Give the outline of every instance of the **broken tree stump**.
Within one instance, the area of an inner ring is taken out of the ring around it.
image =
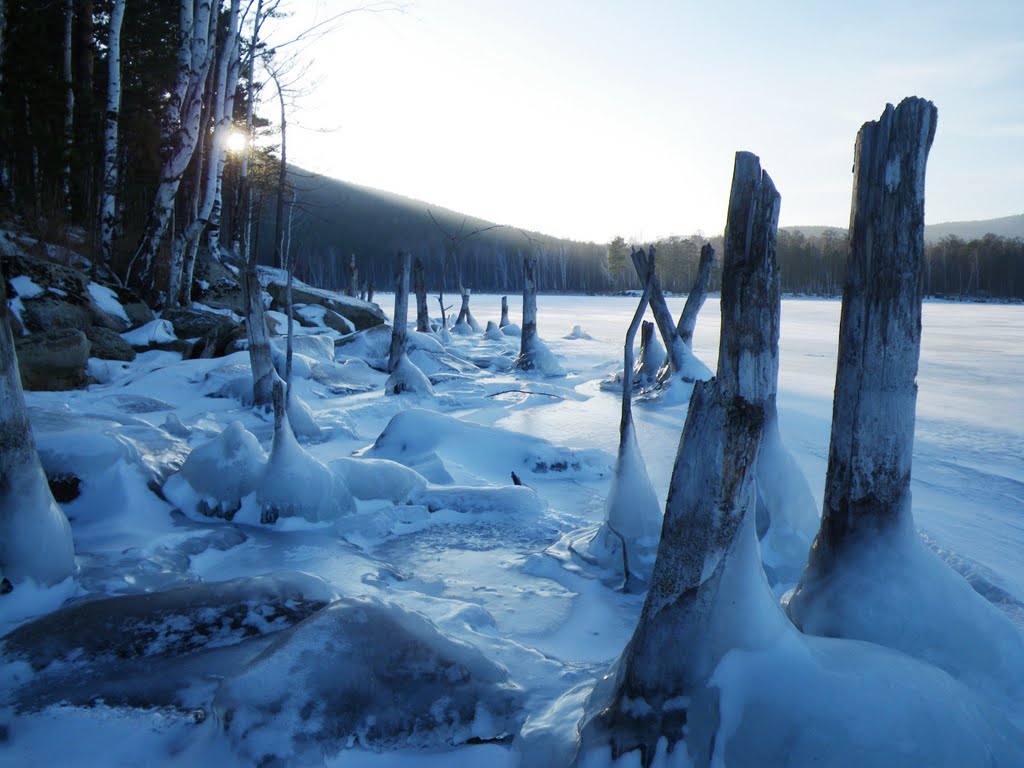
[[[523,285],[523,303],[520,353],[516,361],[516,367],[523,371],[533,370],[536,365],[536,354],[535,343],[537,339],[537,299],[536,276],[538,260],[536,253],[530,253],[524,256],[523,263],[524,278]]]
[[[501,296],[501,317],[498,326],[500,329],[510,324],[508,313],[508,296]]]
[[[723,268],[721,336],[717,377],[709,382],[696,382],[671,479],[660,543],[648,593],[637,628],[612,674],[598,685],[587,705],[580,732],[580,757],[589,749],[610,747],[613,758],[637,749],[644,767],[653,762],[659,740],[665,737],[670,751],[694,717],[702,722],[717,715],[708,679],[722,657],[734,648],[744,646],[745,623],[735,616],[738,594],[747,583],[742,573],[759,569],[750,518],[755,496],[753,473],[778,363],[779,282],[775,252],[780,196],[755,155],[739,151],[735,161]]]
[[[683,347],[682,341],[676,333],[676,326],[667,305],[658,277],[655,273],[652,279],[652,291],[648,302],[669,357],[669,362],[673,372],[683,372],[686,358],[686,351]],[[642,281],[648,273],[648,260],[653,260],[655,256],[655,249],[653,245],[649,249],[650,255],[645,253],[643,248],[632,251],[631,256],[637,274]]]
[[[357,297],[358,293],[358,269],[354,252],[350,257],[348,268],[348,282],[345,290],[345,294],[351,297]]]
[[[430,333],[431,329],[428,310],[426,284],[425,281],[425,269],[421,258],[417,256],[414,260],[413,265],[413,282],[416,299],[417,319],[416,331],[422,333]]]
[[[797,623],[819,587],[847,551],[857,546],[861,539],[874,537],[911,523],[910,485],[921,331],[925,169],[936,126],[937,110],[931,102],[914,97],[903,100],[896,109],[890,103],[878,121],[865,123],[858,134],[855,149],[853,195],[850,230],[850,247],[842,307],[832,426],[821,524],[808,564],[789,607],[791,615]]]
[[[408,309],[409,281],[409,274],[412,255],[406,252],[397,254],[395,265],[395,307],[391,340],[389,349],[388,372],[393,373],[396,369],[402,356],[406,353]]]

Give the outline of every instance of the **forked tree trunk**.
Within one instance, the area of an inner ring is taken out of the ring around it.
[[[724,654],[742,643],[745,627],[715,613],[728,610],[734,596],[721,594],[729,588],[729,561],[753,553],[740,549],[745,520],[754,505],[753,470],[778,368],[779,286],[775,249],[780,197],[755,155],[741,151],[736,157],[725,240],[719,365],[716,379],[695,384],[671,480],[661,538],[650,587],[638,625],[611,678],[594,690],[581,731],[582,749],[611,746],[613,756],[640,749],[642,765],[651,765],[660,738],[668,739],[669,749],[682,738],[697,691],[706,690],[708,678]]]
[[[8,319],[8,307],[4,280],[0,278],[0,576],[14,582],[31,579],[44,584],[56,583],[71,575],[75,567],[73,541],[68,521],[54,500],[38,457],[22,388],[13,338]]]
[[[677,373],[683,370],[686,357],[686,352],[682,341],[676,333],[676,327],[669,310],[660,285],[660,281],[655,273],[652,279],[652,289],[649,304],[667,351],[672,370]],[[641,281],[648,272],[648,259],[653,259],[655,254],[655,248],[651,245],[649,257],[642,249],[632,251],[631,256],[637,274]]]
[[[523,305],[520,353],[516,365],[520,370],[533,370],[536,364],[535,355],[535,343],[537,339],[537,318],[536,275],[538,259],[536,253],[532,252],[524,257],[523,266],[524,277],[523,284]]]
[[[104,142],[103,188],[100,215],[100,253],[98,261],[107,269],[112,265],[113,241],[116,217],[118,134],[121,99],[121,68],[120,35],[125,9],[125,0],[115,0],[110,17],[108,37],[108,76],[107,105],[105,117]]]
[[[420,257],[416,257],[413,264],[413,277],[414,289],[416,297],[417,319],[417,324],[416,331],[423,333],[429,333],[431,329],[429,318],[427,300],[427,294],[425,280],[425,269],[422,261]]]
[[[461,290],[461,302],[460,311],[455,324],[457,326],[464,323],[470,327],[473,331],[478,332],[481,330],[479,325],[473,316],[470,310],[470,303],[471,289],[464,286]]]
[[[390,344],[388,366],[388,372],[393,373],[396,369],[402,356],[406,350],[408,313],[409,277],[411,254],[407,252],[398,254],[395,266],[395,307],[391,340]]]
[[[508,301],[507,296],[501,296],[501,317],[498,325],[501,329],[510,324],[508,313]]]
[[[697,276],[689,293],[676,329],[677,334],[684,344],[692,347],[692,338],[696,323],[697,317],[706,299],[708,287],[710,282],[715,255],[714,249],[709,243],[705,243],[701,250]]]
[[[937,111],[932,103],[912,96],[895,108],[888,104],[880,120],[866,123],[858,134],[855,152],[849,252],[842,308],[832,427],[821,524],[806,570],[790,605],[790,613],[799,624],[801,613],[844,555],[862,542],[911,524],[910,485],[921,327],[925,169],[935,131]]]

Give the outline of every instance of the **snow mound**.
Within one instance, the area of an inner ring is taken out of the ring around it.
[[[382,367],[386,361],[388,356],[392,332],[390,328],[384,325],[379,325],[343,338],[336,351],[336,358],[359,358],[365,360],[373,367]]]
[[[407,336],[407,349],[410,351],[417,350],[421,350],[427,353],[441,355],[446,351],[440,341],[432,334],[409,330]]]
[[[865,543],[837,564],[835,575],[825,583],[815,583],[812,590],[797,592],[787,607],[796,624],[807,634],[862,640],[895,649],[939,667],[967,685],[985,693],[988,698],[1009,700],[1024,720],[1024,638],[1009,618],[975,591],[961,576],[951,569],[909,527]]]
[[[496,341],[505,341],[505,335],[499,327],[494,321],[488,321],[484,335],[485,339]]]
[[[340,476],[354,497],[361,500],[383,499],[395,502],[405,501],[411,494],[426,488],[427,482],[419,473],[397,462],[380,459],[352,458],[345,457],[333,460],[329,465],[331,471]]]
[[[466,422],[451,416],[416,408],[397,413],[372,446],[362,451],[365,457],[390,459],[416,469],[428,479],[432,479],[422,466],[436,463],[440,455],[454,468],[457,464],[463,471],[461,475],[465,481],[484,476],[492,482],[507,483],[511,471],[541,475],[560,473],[601,477],[610,469],[609,457],[603,451],[570,449],[556,446],[548,441],[508,430]]]
[[[399,359],[398,364],[385,383],[385,395],[396,395],[405,393],[423,396],[434,396],[434,389],[426,375],[410,359],[404,352]]]
[[[561,366],[558,358],[539,337],[534,337],[530,343],[526,355],[529,361],[529,370],[545,377],[559,377],[567,375]],[[521,353],[520,358],[524,357]]]
[[[522,692],[509,681],[506,671],[483,656],[476,648],[445,635],[426,617],[393,604],[370,598],[342,598],[276,639],[237,676],[224,682],[214,701],[214,712],[234,745],[253,763],[267,764],[276,759],[301,763],[353,746],[378,749],[435,748],[479,741],[508,739],[519,727]]]
[[[168,479],[163,488],[165,497],[187,514],[220,517],[230,520],[238,510],[243,498],[256,490],[264,474],[267,456],[254,435],[246,430],[240,421],[233,421],[216,437],[192,450],[179,472]]]
[[[257,491],[257,499],[260,510],[260,523],[275,523],[280,518],[300,517],[312,523],[329,522],[354,511],[354,502],[351,494],[340,477],[302,448],[296,440],[286,417],[281,426],[275,433],[274,442]]]
[[[564,338],[570,340],[593,340],[593,337],[588,333],[582,329],[582,326],[577,324],[573,326],[570,332],[563,337]]]
[[[143,348],[160,344],[172,342],[178,339],[169,320],[156,319],[131,331],[121,334],[121,337],[133,347]]]
[[[502,333],[506,336],[515,337],[521,337],[521,330],[520,326],[514,323],[510,323],[501,328]]]

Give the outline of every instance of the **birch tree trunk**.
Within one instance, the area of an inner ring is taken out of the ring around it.
[[[582,749],[611,745],[613,757],[639,749],[643,766],[651,765],[660,739],[666,738],[670,750],[682,737],[693,707],[704,706],[693,698],[707,689],[708,678],[726,652],[744,645],[744,623],[737,620],[734,605],[743,598],[732,591],[748,584],[733,584],[731,568],[760,568],[755,547],[744,549],[741,529],[753,534],[747,521],[755,504],[753,474],[766,413],[771,405],[778,368],[779,284],[775,249],[780,197],[755,155],[740,151],[736,156],[725,238],[722,293],[722,320],[717,378],[695,384],[671,479],[660,544],[648,593],[637,628],[610,678],[598,686],[588,703],[580,736]]]
[[[179,41],[176,82],[164,116],[164,134],[162,146],[163,162],[160,179],[145,229],[129,268],[128,279],[145,293],[159,300],[162,296],[156,287],[155,257],[165,237],[179,186],[200,137],[200,121],[203,95],[210,66],[216,29],[216,17],[212,0],[179,0]]]
[[[534,348],[537,337],[537,320],[536,277],[538,258],[534,251],[524,256],[523,267],[524,276],[523,283],[523,306],[520,353],[515,366],[521,370],[527,371],[534,369],[536,363],[535,358]]]
[[[409,277],[411,255],[407,252],[398,254],[395,267],[395,308],[393,320],[393,327],[389,351],[388,372],[393,374],[406,350],[407,325],[408,313]]]
[[[921,328],[925,169],[935,131],[937,111],[931,102],[914,97],[903,100],[895,109],[889,104],[879,120],[864,124],[856,139],[849,253],[842,308],[832,427],[821,524],[807,567],[790,605],[790,614],[798,622],[843,556],[867,539],[888,536],[894,529],[911,525],[910,486]]]
[[[416,257],[413,264],[413,275],[414,291],[416,296],[417,316],[417,331],[423,333],[427,333],[431,332],[428,310],[426,285],[425,282],[425,269],[422,261],[420,257]]]
[[[231,248],[235,255],[247,262],[247,257],[242,252],[241,246],[243,238],[248,239],[246,232],[250,224],[247,218],[251,213],[251,195],[249,189],[248,172],[249,160],[252,149],[254,112],[254,93],[255,57],[260,39],[259,35],[263,18],[263,0],[257,0],[253,29],[247,65],[248,98],[246,104],[246,147],[241,159],[236,205],[236,213],[232,217],[232,227]]]
[[[705,243],[701,250],[697,276],[689,293],[676,329],[677,334],[685,345],[692,347],[692,338],[696,323],[697,317],[706,299],[708,286],[710,282],[715,255],[715,251],[709,243]]]
[[[120,35],[125,9],[125,0],[114,0],[109,23],[108,41],[108,81],[104,136],[103,188],[100,212],[100,249],[99,262],[106,269],[113,264],[113,240],[116,218],[118,179],[117,175],[119,142],[118,135],[121,100],[121,66]]]
[[[191,289],[200,238],[218,202],[221,188],[220,184],[226,152],[227,135],[230,130],[234,101],[240,67],[239,58],[240,40],[239,17],[241,0],[231,0],[228,23],[224,41],[218,53],[214,87],[211,99],[212,119],[214,128],[210,151],[199,191],[201,199],[193,219],[177,238],[174,245],[175,251],[170,277],[169,298],[172,304],[188,305],[191,301]]]
[[[9,324],[5,281],[0,278],[0,576],[15,582],[30,579],[43,584],[57,583],[71,575],[75,568],[73,539],[67,519],[54,500],[38,457],[22,389],[13,336]]]

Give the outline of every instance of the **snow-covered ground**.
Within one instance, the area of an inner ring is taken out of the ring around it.
[[[564,544],[573,534],[601,522],[618,440],[620,396],[599,386],[622,366],[622,338],[635,307],[635,297],[539,297],[539,333],[568,375],[554,378],[489,371],[427,355],[433,341],[413,339],[410,358],[437,380],[434,397],[383,396],[385,376],[339,354],[338,363],[306,357],[296,364],[296,392],[315,414],[322,436],[302,447],[347,480],[355,509],[336,520],[294,517],[261,527],[254,491],[231,522],[209,520],[186,508],[183,515],[153,492],[190,452],[239,421],[229,434],[252,458],[219,465],[218,473],[242,473],[268,451],[274,420],[229,398],[248,356],[182,362],[172,353],[144,352],[132,364],[110,364],[109,382],[80,392],[27,394],[41,456],[48,472],[64,467],[83,479],[78,497],[63,506],[72,523],[80,569],[76,582],[37,592],[26,588],[0,599],[0,634],[72,596],[130,594],[283,571],[311,573],[327,582],[297,587],[306,599],[367,598],[358,609],[387,615],[399,632],[423,633],[416,616],[372,601],[385,601],[426,616],[448,636],[474,645],[484,659],[460,646],[467,667],[486,680],[495,707],[458,724],[451,733],[488,742],[445,750],[444,743],[365,738],[377,751],[331,744],[327,756],[301,749],[309,725],[296,726],[294,696],[267,704],[279,717],[251,708],[238,715],[239,699],[258,698],[288,675],[298,689],[324,684],[320,676],[353,674],[338,634],[345,617],[320,616],[268,659],[248,662],[268,644],[257,637],[242,658],[220,649],[216,660],[121,671],[115,684],[94,675],[53,672],[31,688],[29,701],[0,712],[0,761],[15,765],[251,765],[268,741],[293,761],[359,766],[545,765],[574,733],[586,696],[630,638],[644,598],[616,590],[620,580],[573,557]],[[1024,306],[929,303],[925,305],[913,482],[915,520],[929,544],[1024,631],[1024,352]],[[789,298],[783,301],[779,409],[782,436],[821,506],[828,446],[840,302]],[[670,398],[637,400],[633,413],[641,450],[662,507],[690,393],[680,386]],[[465,359],[511,361],[519,338],[456,337],[451,348]],[[698,320],[693,352],[713,371],[717,360],[719,301],[710,297]],[[472,309],[481,323],[499,316],[499,297],[475,294]],[[21,663],[0,667],[0,691],[31,677]],[[172,480],[167,496],[188,507],[203,495]],[[153,705],[143,709],[121,706],[127,690]],[[231,485],[222,477],[206,477],[204,487]],[[146,681],[162,674],[172,694]],[[381,460],[411,466],[424,481]],[[256,436],[263,449],[245,440],[241,426]],[[393,297],[379,294],[378,303],[389,312]],[[319,655],[315,631],[322,631],[326,649]],[[720,675],[738,675],[736,658]],[[668,300],[677,317],[684,299]],[[529,488],[512,486],[513,470]]]

